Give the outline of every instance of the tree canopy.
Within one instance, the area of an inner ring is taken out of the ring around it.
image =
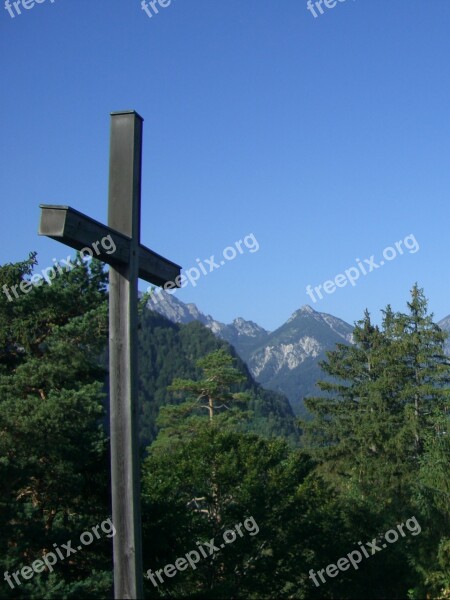
[[[415,284],[405,312],[394,312],[389,305],[382,312],[381,325],[374,324],[367,310],[354,328],[354,345],[337,345],[322,364],[325,380],[319,383],[323,395],[305,401],[313,417],[295,426],[292,410],[281,395],[262,389],[232,348],[198,323],[176,325],[148,310],[142,301],[140,309],[139,353],[144,567],[153,574],[195,550],[199,561],[169,577],[146,579],[146,598],[281,598],[315,599],[442,598],[450,597],[449,361],[444,352],[445,336],[428,313],[424,292]],[[58,274],[51,282],[11,300],[0,294],[0,541],[4,550],[0,558],[4,573],[17,572],[110,517],[107,400],[107,280],[102,266],[94,260]],[[12,588],[4,578],[1,598],[107,598],[112,596],[112,540],[103,535],[74,555]],[[385,532],[413,520],[421,527],[373,555],[364,556],[358,566],[327,576],[328,569],[365,543],[380,544]],[[30,279],[37,257],[33,253],[25,261],[0,267],[0,288]],[[199,553],[212,545],[214,552]]]

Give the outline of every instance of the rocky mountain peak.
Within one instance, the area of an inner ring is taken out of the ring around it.
[[[237,317],[232,323],[232,325],[235,329],[238,335],[250,336],[251,337],[256,337],[262,334],[267,334],[268,332],[263,328],[257,324],[252,321],[247,321],[241,317]]]
[[[320,379],[322,375],[317,361],[325,357],[325,351],[334,348],[336,343],[341,342],[352,343],[352,326],[333,316],[315,311],[311,306],[305,305],[293,313],[289,320],[273,332],[269,332],[254,322],[238,316],[231,324],[224,324],[201,312],[194,303],[185,304],[167,292],[158,292],[148,301],[148,307],[175,322],[186,323],[195,320],[199,321],[207,327],[217,336],[233,345],[240,356],[247,364],[253,376],[268,389],[282,392],[289,398],[295,412],[302,412],[302,397],[312,392],[311,382]]]

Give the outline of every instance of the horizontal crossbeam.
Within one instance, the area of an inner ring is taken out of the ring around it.
[[[112,266],[125,265],[129,264],[130,250],[130,238],[123,234],[67,206],[57,205],[41,205],[41,216],[39,230],[39,235],[43,235],[61,242],[79,251],[85,248],[94,248],[94,257]],[[139,278],[153,284],[161,286],[168,282],[179,283],[175,280],[180,274],[181,267],[140,244],[139,249]],[[110,236],[116,249],[113,253],[109,244],[105,249],[100,242]]]

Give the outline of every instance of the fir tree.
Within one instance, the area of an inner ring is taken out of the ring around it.
[[[103,432],[104,407],[103,381],[105,374],[98,361],[107,339],[106,275],[100,263],[94,262],[89,266],[81,261],[80,265],[70,272],[58,273],[50,285],[44,283],[10,302],[2,295],[0,299],[0,433],[1,539],[4,550],[0,559],[4,570],[15,571],[52,551],[54,545],[77,539],[83,531],[102,522],[109,516],[107,439]],[[12,591],[4,581],[2,593],[21,598],[68,597],[72,594],[101,597],[111,590],[110,540],[103,539],[66,560],[59,562],[53,573],[42,572]],[[26,262],[0,267],[0,285],[10,286],[29,279],[36,261],[33,253]]]

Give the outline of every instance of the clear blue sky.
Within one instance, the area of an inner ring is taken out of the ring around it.
[[[39,270],[68,255],[65,246],[37,235],[40,203],[67,204],[105,223],[107,211],[109,112],[135,108],[145,119],[142,231],[142,242],[187,268],[214,254],[217,261],[223,249],[252,232],[260,244],[259,252],[244,254],[177,293],[177,297],[228,323],[238,315],[274,330],[304,303],[352,322],[368,307],[375,317],[388,302],[402,310],[415,280],[424,287],[437,320],[450,313],[449,253],[450,131],[450,2],[446,0],[347,0],[314,19],[303,0],[176,0],[149,19],[137,0],[46,0],[12,19],[0,0],[1,122],[1,168],[2,236],[0,263],[23,260],[31,250],[38,250]],[[378,263],[383,249],[413,233],[421,250],[403,255],[313,304],[305,287],[319,285],[373,254]]]

